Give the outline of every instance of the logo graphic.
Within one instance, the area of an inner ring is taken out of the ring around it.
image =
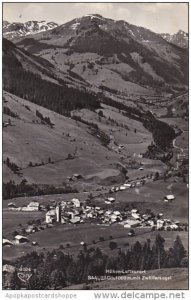
[[[25,283],[31,278],[32,274],[31,272],[31,268],[21,266],[18,270],[18,271],[17,275],[20,280]]]

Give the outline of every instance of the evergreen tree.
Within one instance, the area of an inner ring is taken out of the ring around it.
[[[16,270],[12,275],[10,279],[10,285],[9,285],[11,290],[18,290],[20,289],[22,284],[21,285],[21,280],[18,278]]]
[[[186,251],[179,236],[177,236],[174,242],[174,243],[173,247],[169,249],[168,254],[168,262],[167,262],[169,267],[174,267],[172,268],[180,267],[182,259],[186,257]]]
[[[155,243],[153,247],[153,251],[155,256],[154,259],[154,263],[153,267],[154,269],[156,268],[160,269],[163,264],[163,263],[165,259],[165,251],[164,247],[165,239],[158,234],[155,239]]]

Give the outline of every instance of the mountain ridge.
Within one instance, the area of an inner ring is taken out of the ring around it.
[[[166,40],[171,43],[183,48],[188,48],[188,33],[184,32],[186,31],[180,30],[177,33],[173,34],[165,33],[161,33],[161,36]]]
[[[15,22],[11,23],[7,21],[3,21],[3,34],[6,38],[11,40],[14,38],[21,36],[25,36],[38,33],[44,31],[52,29],[58,26],[58,24],[54,22],[41,21],[37,21],[31,20],[33,21],[28,21],[23,23],[21,22]]]

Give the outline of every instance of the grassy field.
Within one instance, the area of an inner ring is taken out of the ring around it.
[[[31,248],[30,244],[20,245],[8,247],[6,245],[3,249],[3,255],[4,259],[14,259],[22,255],[30,252],[34,249],[39,252],[44,252],[50,251],[54,249],[58,249],[60,245],[64,245],[64,252],[68,252],[75,255],[78,253],[81,248],[80,244],[82,241],[87,243],[88,247],[99,247],[109,255],[116,255],[119,249],[126,250],[133,244],[138,240],[139,242],[143,243],[149,238],[153,244],[158,231],[153,231],[149,228],[135,228],[135,237],[128,237],[128,229],[119,224],[114,224],[110,226],[104,225],[99,225],[91,223],[85,223],[76,225],[70,224],[58,225],[58,226],[34,233],[28,236],[31,242],[34,241],[38,242],[38,246]],[[165,239],[165,247],[167,248],[171,247],[177,235],[180,235],[185,248],[188,248],[188,232],[171,232],[165,231],[160,233]],[[112,241],[116,241],[118,248],[115,250],[110,250],[109,243],[111,240],[110,236],[112,236]],[[100,236],[104,238],[104,242],[99,240]],[[70,244],[69,248],[66,244]]]
[[[62,184],[66,179],[66,177],[78,172],[84,176],[94,174],[99,174],[109,169],[111,173],[117,168],[112,165],[120,160],[121,155],[130,156],[136,153],[138,154],[146,151],[148,145],[152,140],[152,136],[140,123],[124,117],[116,130],[116,125],[111,123],[104,118],[100,120],[97,113],[86,110],[80,112],[84,119],[92,120],[93,122],[98,124],[100,129],[109,134],[110,130],[114,130],[113,135],[117,143],[126,145],[121,154],[111,151],[102,145],[99,139],[90,134],[88,126],[50,111],[44,108],[6,92],[3,93],[6,100],[6,107],[8,107],[14,112],[18,114],[19,119],[10,117],[13,126],[8,126],[3,129],[3,159],[10,158],[10,161],[15,163],[22,168],[22,176],[17,176],[4,165],[3,177],[4,183],[12,179],[18,182],[25,178],[31,183],[46,184]],[[54,129],[40,123],[40,119],[36,115],[36,110],[40,111],[42,115],[50,118],[51,122],[55,124]],[[103,109],[109,115],[119,121],[122,114],[108,107]],[[76,158],[72,160],[66,160],[69,153],[72,154],[76,151]],[[44,163],[45,165],[33,167],[28,167],[30,162],[34,163]],[[7,123],[8,116],[4,114],[3,119]],[[129,129],[122,128],[121,124],[127,125]],[[48,163],[50,157],[53,163]],[[133,134],[136,127],[137,133]]]

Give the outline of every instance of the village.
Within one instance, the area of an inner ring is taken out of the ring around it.
[[[29,235],[42,230],[47,230],[53,227],[68,224],[73,224],[73,226],[79,226],[83,223],[111,226],[115,223],[117,223],[127,229],[127,237],[135,236],[135,227],[137,232],[141,228],[146,228],[152,231],[158,230],[159,231],[187,231],[187,225],[182,223],[177,220],[173,220],[165,217],[162,213],[154,214],[151,209],[141,212],[135,207],[130,210],[118,210],[115,208],[115,204],[117,197],[117,192],[132,188],[143,184],[143,181],[134,182],[136,181],[129,182],[119,186],[113,186],[105,196],[104,201],[99,206],[91,203],[90,199],[88,197],[85,201],[81,201],[77,198],[69,199],[66,201],[62,201],[56,202],[54,199],[50,200],[50,204],[43,205],[36,201],[30,202],[27,206],[17,207],[15,203],[11,202],[7,205],[9,210],[23,212],[44,212],[44,218],[28,222],[25,226],[23,225],[19,232],[15,232],[13,239],[11,240],[4,237],[3,242],[3,246],[11,246],[30,242]],[[172,193],[168,195],[165,195],[162,201],[167,202],[175,201],[175,197]],[[38,243],[32,240],[31,244],[35,247]],[[115,193],[113,197],[108,194]]]

